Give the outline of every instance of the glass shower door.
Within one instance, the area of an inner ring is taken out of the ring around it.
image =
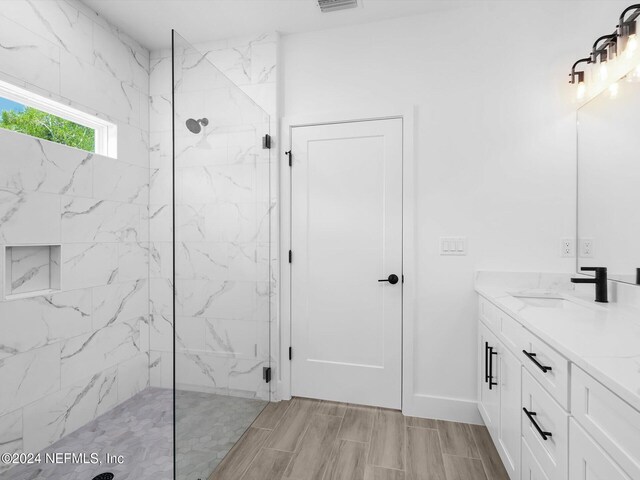
[[[174,350],[176,479],[184,480],[206,480],[270,399],[270,389],[264,378],[265,371],[270,365],[270,177],[270,150],[263,147],[264,136],[269,134],[269,116],[186,40],[173,32],[173,117],[174,153],[173,158],[174,258]]]

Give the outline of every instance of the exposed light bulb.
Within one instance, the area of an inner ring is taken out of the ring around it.
[[[609,92],[610,98],[615,99],[618,95],[619,90],[619,86],[617,82],[616,83],[612,83],[609,87]]]
[[[599,72],[599,76],[601,81],[606,81],[608,77],[608,72],[607,63],[601,63],[600,65]]]
[[[586,92],[586,86],[584,82],[579,82],[577,86],[576,94],[576,98],[580,101],[584,99]]]
[[[637,49],[638,47],[638,42],[637,35],[635,34],[631,34],[628,38],[625,50],[625,55],[627,58],[631,58]]]

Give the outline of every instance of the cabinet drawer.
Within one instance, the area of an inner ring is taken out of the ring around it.
[[[497,313],[498,309],[490,302],[486,299],[480,295],[479,300],[479,315],[482,321],[489,326],[494,329],[496,328],[497,320]]]
[[[522,414],[522,434],[537,461],[543,469],[549,480],[566,480],[567,476],[568,450],[568,415],[527,371],[523,369],[522,400],[523,407]]]
[[[582,370],[574,365],[572,369],[571,392],[571,412],[577,421],[632,478],[640,480],[640,413]]]
[[[520,323],[502,311],[498,309],[496,313],[497,317],[496,325],[498,335],[503,342],[505,346],[517,354],[522,350],[524,342],[524,334],[525,330]]]
[[[544,472],[544,471],[533,455],[529,447],[523,437],[522,442],[522,461],[521,480],[549,480],[549,477]]]
[[[570,419],[570,438],[571,448],[570,453],[569,476],[569,480],[628,480],[639,478],[628,476],[586,432],[584,432],[574,419]]]
[[[568,360],[558,353],[544,342],[523,327],[521,345],[519,349],[520,359],[525,367],[533,377],[537,379],[547,392],[549,392],[562,406],[565,410],[569,410],[568,399],[568,390],[569,364]]]

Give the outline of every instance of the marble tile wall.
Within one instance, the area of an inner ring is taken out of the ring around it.
[[[6,245],[43,244],[61,245],[59,290],[50,294],[0,302],[0,451],[37,452],[134,395],[149,384],[149,52],[76,0],[2,0],[0,14],[0,79],[118,124],[118,159],[105,157],[0,129],[0,250]],[[0,283],[6,278],[3,265]]]
[[[185,389],[264,398],[270,393],[262,379],[262,369],[269,355],[269,328],[277,329],[277,227],[276,199],[277,185],[277,144],[271,151],[271,164],[267,152],[261,149],[260,138],[271,129],[272,138],[277,139],[277,34],[265,34],[256,37],[195,45],[196,50],[182,51],[187,43],[176,42],[182,55],[178,60],[176,110],[178,130],[176,136],[176,263],[177,301],[176,385]],[[151,178],[150,195],[150,311],[151,385],[167,387],[171,385],[173,347],[171,291],[172,285],[171,124],[171,51],[151,52],[150,99]],[[210,124],[201,135],[193,135],[183,126],[186,119],[208,117]],[[238,90],[237,86],[270,115],[271,122]]]

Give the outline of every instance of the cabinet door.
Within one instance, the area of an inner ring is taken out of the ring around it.
[[[500,343],[498,347],[498,376],[497,380],[500,394],[499,407],[499,452],[508,473],[511,479],[519,478],[520,466],[521,438],[521,364],[518,358]]]
[[[479,380],[479,408],[482,416],[488,429],[495,441],[497,439],[499,420],[499,390],[496,384],[498,365],[497,358],[497,350],[498,342],[495,336],[481,323],[479,323],[479,370],[478,374]]]
[[[574,419],[570,419],[569,479],[570,480],[631,480],[631,477],[626,474],[584,430],[578,425]]]

